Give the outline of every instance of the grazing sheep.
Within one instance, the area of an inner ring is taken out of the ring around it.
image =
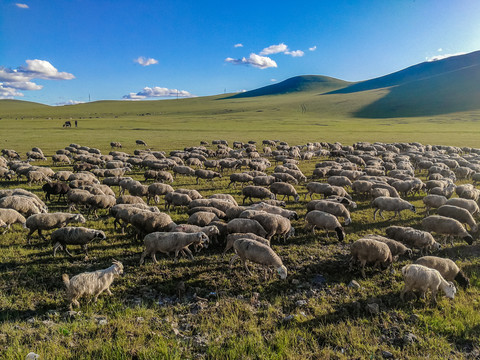
[[[389,197],[390,195],[390,193],[388,189],[380,188],[372,188],[370,192],[371,197],[375,199],[375,198],[380,197]]]
[[[310,195],[310,199],[313,199],[313,194],[325,194],[326,191],[331,188],[331,185],[326,183],[312,182],[311,182],[306,185],[307,190],[308,190],[306,194],[305,195],[305,200],[308,194],[309,197]]]
[[[351,250],[350,271],[352,271],[355,262],[360,262],[361,270],[361,274],[364,279],[366,277],[364,268],[367,263],[374,263],[374,268],[377,268],[380,264],[384,270],[389,266],[391,266],[393,261],[392,254],[389,247],[386,243],[369,238],[363,238],[354,242],[351,246]]]
[[[468,233],[460,222],[454,219],[448,217],[436,215],[432,215],[422,220],[422,226],[425,230],[430,232],[434,232],[441,235],[446,235],[446,237],[460,236],[464,240],[470,245],[472,245],[474,240],[472,236]],[[451,242],[453,246],[453,238]]]
[[[174,175],[174,177],[175,179],[177,174],[188,176],[194,176],[195,174],[195,170],[188,166],[178,165],[172,168]]]
[[[119,142],[111,142],[110,145],[112,149],[115,148],[122,148],[122,144]]]
[[[448,200],[447,199],[446,205],[451,205],[461,207],[467,210],[473,215],[479,214],[480,210],[478,205],[474,200],[468,199],[457,198],[453,198]]]
[[[298,220],[298,214],[294,211],[289,210],[273,205],[269,204],[265,202],[259,202],[261,203],[254,204],[249,206],[248,209],[265,211],[266,212],[280,215],[290,220]]]
[[[228,222],[227,227],[228,233],[253,233],[257,235],[266,238],[267,232],[258,221],[250,219],[237,218]]]
[[[471,231],[475,233],[479,230],[475,220],[468,210],[463,208],[451,205],[444,205],[439,207],[437,211],[437,215],[449,217],[458,220],[460,223],[469,225]]]
[[[136,145],[142,145],[146,147],[147,145],[145,141],[141,140],[137,140],[135,141]]]
[[[273,184],[275,182],[276,178],[268,175],[269,176],[258,176],[253,178],[253,184],[257,186],[269,186]]]
[[[169,231],[175,227],[176,225],[168,214],[162,213],[147,212],[143,211],[145,212],[138,213],[132,216],[130,220],[131,225],[135,227],[140,237],[153,232],[162,231]]]
[[[238,206],[238,204],[234,197],[232,195],[228,194],[222,194],[216,193],[218,194],[213,194],[208,198],[212,199],[216,199],[225,200],[231,202],[234,206]]]
[[[404,210],[409,210],[415,213],[416,211],[415,206],[408,202],[400,198],[383,197],[379,197],[374,199],[372,203],[373,207],[375,208],[374,213],[374,220],[376,220],[376,213],[379,211],[380,216],[384,219],[383,215],[383,211],[394,211],[394,215],[392,219],[399,215],[401,218],[400,212]]]
[[[284,242],[286,241],[287,237],[294,235],[295,231],[291,225],[290,220],[280,215],[268,213],[267,212],[251,210],[247,210],[240,214],[240,218],[244,218],[251,219],[258,221],[267,232],[266,239],[271,240],[272,236],[278,235],[283,238]]]
[[[364,237],[364,238],[377,240],[378,241],[385,243],[389,248],[392,254],[393,260],[397,260],[399,256],[406,254],[411,258],[413,253],[412,254],[412,250],[407,247],[403,244],[395,240],[390,239],[379,235],[373,234],[369,234]]]
[[[76,189],[72,189],[67,193],[67,197],[68,209],[70,212],[78,206],[85,206],[88,204],[88,200],[92,195],[91,193],[86,190]]]
[[[43,172],[35,170],[31,171],[30,170],[27,174],[28,185],[30,186],[35,183],[39,183],[47,181],[49,181],[49,179]]]
[[[170,232],[174,232],[195,233],[202,232],[206,234],[209,238],[210,239],[214,238],[220,234],[218,227],[214,225],[210,225],[201,227],[196,225],[190,224],[180,224],[182,225],[178,225]]]
[[[347,226],[351,223],[352,219],[351,218],[350,213],[344,205],[340,203],[326,200],[313,200],[307,204],[307,212],[309,209],[314,210],[318,210],[326,212],[336,216],[337,218],[341,217],[345,219],[345,226]],[[313,206],[309,205],[313,201]]]
[[[422,254],[431,250],[437,251],[442,247],[433,237],[429,232],[415,229],[410,227],[391,226],[386,229],[387,236],[396,240],[404,243],[412,247],[414,247],[420,250]]]
[[[311,227],[313,233],[315,233],[315,228],[324,229],[326,232],[327,238],[329,238],[328,231],[333,230],[336,232],[338,240],[343,242],[345,235],[343,229],[337,218],[333,215],[322,211],[314,210],[307,214],[305,218],[307,231]]]
[[[251,239],[242,239],[244,238],[236,240],[233,244],[235,254],[230,261],[230,266],[234,263],[236,259],[240,258],[248,275],[251,275],[247,265],[246,260],[249,260],[255,263],[268,266],[274,266],[282,279],[287,278],[287,269],[284,265],[280,257],[268,246]]]
[[[195,200],[202,199],[203,197],[197,190],[193,189],[176,189],[174,192],[188,195],[192,200],[192,201]]]
[[[224,256],[228,250],[229,250],[233,247],[233,243],[237,240],[242,238],[254,240],[263,244],[267,246],[270,246],[270,242],[266,239],[255,234],[251,233],[232,233],[227,236],[226,242],[226,246],[222,254]]]
[[[123,273],[123,267],[122,263],[115,260],[112,260],[113,265],[106,269],[89,272],[81,273],[71,278],[70,280],[67,274],[62,274],[62,279],[67,289],[66,294],[70,310],[72,310],[72,305],[80,306],[78,299],[84,295],[93,295],[95,303],[97,300],[99,295],[105,290],[111,296],[110,286],[115,278]]]
[[[90,213],[93,209],[94,215],[97,219],[98,217],[96,210],[97,212],[97,209],[108,209],[115,205],[116,205],[116,200],[114,196],[108,195],[93,195],[87,199],[87,204],[89,207],[88,213]]]
[[[56,256],[56,252],[58,248],[62,249],[70,256],[74,256],[67,250],[67,245],[81,245],[84,251],[86,256],[88,256],[88,251],[87,247],[89,243],[95,239],[99,239],[103,240],[106,239],[105,233],[99,230],[82,227],[63,227],[56,230],[51,234],[51,240],[54,245],[54,256]]]
[[[293,176],[287,173],[280,173],[276,172],[271,175],[275,178],[275,181],[279,181],[287,183],[298,184],[298,180]]]
[[[299,196],[295,188],[290,184],[282,182],[275,182],[270,186],[270,190],[275,196],[275,200],[277,195],[283,195],[283,201],[287,196],[287,201],[290,200],[290,196],[292,196],[293,197],[295,202],[299,202]]]
[[[165,202],[165,209],[169,211],[171,206],[174,208],[178,206],[189,206],[189,205],[192,201],[192,199],[186,194],[179,193],[175,192],[170,192],[166,194],[164,198]]]
[[[447,298],[454,299],[456,289],[453,283],[445,280],[442,276],[439,271],[417,264],[410,264],[402,267],[402,272],[405,282],[405,286],[401,293],[400,297],[403,302],[404,298],[404,295],[408,292],[415,290],[419,290],[421,293],[421,297],[425,298],[426,291],[430,289],[432,292],[432,301],[436,304],[436,295],[440,287],[443,290]]]
[[[189,209],[187,212],[188,215],[190,215],[194,214],[198,212],[207,212],[215,214],[219,219],[224,219],[227,217],[225,212],[222,211],[214,207],[210,206],[199,206]]]
[[[221,178],[222,176],[220,173],[209,170],[201,169],[197,169],[194,174],[196,177],[196,183],[199,184],[199,179],[203,179],[213,181],[215,177]]]
[[[254,179],[251,175],[244,173],[234,173],[230,175],[230,182],[227,187],[227,188],[230,187],[230,186],[232,183],[235,189],[236,187],[236,183],[239,182],[243,185],[246,183],[253,182],[253,178]]]
[[[358,195],[363,195],[367,196],[371,192],[373,185],[373,183],[369,181],[363,180],[357,180],[353,182],[351,187],[354,192],[360,194]]]
[[[200,226],[205,226],[209,225],[212,221],[217,221],[219,220],[217,216],[213,213],[211,212],[196,212],[190,216],[187,222],[189,224]]]
[[[46,240],[42,233],[42,230],[48,230],[56,228],[61,228],[65,226],[70,223],[85,223],[86,221],[84,217],[80,214],[74,214],[58,212],[56,213],[38,214],[32,215],[26,219],[26,226],[29,230],[27,237],[28,242],[30,245],[30,239],[32,234],[37,231],[42,240]]]
[[[430,215],[428,211],[432,208],[438,208],[446,204],[447,202],[447,198],[441,195],[430,194],[430,195],[425,196],[422,200],[426,207],[426,212],[427,216]]]
[[[71,164],[71,162],[68,156],[64,154],[55,154],[53,155],[52,156],[53,166],[57,166],[59,164],[57,163],[67,164]]]
[[[0,208],[7,209],[13,209],[17,211],[24,216],[28,217],[29,216],[42,213],[43,211],[39,209],[39,208],[34,201],[34,199],[29,197],[16,195],[8,196],[0,198]]]
[[[156,256],[156,252],[168,253],[175,252],[175,262],[178,262],[178,253],[181,251],[187,253],[193,261],[193,255],[188,247],[192,244],[195,245],[200,245],[203,243],[208,242],[209,238],[205,233],[201,232],[192,233],[176,232],[152,232],[154,233],[147,234],[144,239],[145,249],[142,254],[140,260],[140,265],[142,265],[146,256],[150,255],[155,263],[158,263]]]
[[[274,199],[274,194],[268,189],[262,187],[256,186],[247,186],[242,189],[242,195],[244,196],[243,200],[243,204],[245,204],[245,200],[248,198],[253,204],[253,202],[252,198],[256,198],[261,200],[267,198]]]
[[[238,218],[242,212],[248,209],[247,207],[243,206],[236,206],[229,209],[225,212],[226,218],[230,220],[236,218]]]
[[[328,184],[332,185],[333,186],[347,187],[352,187],[352,183],[348,177],[344,176],[329,176],[327,180]]]
[[[148,205],[150,201],[152,197],[157,205],[159,199],[158,197],[162,195],[166,195],[167,193],[174,192],[174,190],[170,185],[161,183],[154,183],[148,186],[147,203]]]
[[[442,258],[433,256],[425,256],[416,260],[415,263],[416,264],[422,265],[439,271],[443,278],[448,281],[457,281],[458,284],[464,288],[467,288],[469,285],[469,280],[456,264],[451,260],[446,258]]]
[[[145,201],[140,197],[131,195],[123,195],[116,198],[116,204],[144,204],[146,205]]]
[[[0,208],[0,220],[4,223],[6,228],[3,233],[4,234],[9,230],[11,225],[18,223],[25,227],[26,221],[25,217],[22,215],[17,211],[13,209],[4,209]]]

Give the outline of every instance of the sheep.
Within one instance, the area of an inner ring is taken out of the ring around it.
[[[188,176],[194,176],[195,174],[195,170],[190,167],[181,165],[177,165],[172,168],[174,175],[174,177],[175,179],[177,174]]]
[[[252,233],[232,233],[227,236],[226,242],[226,246],[222,254],[223,257],[229,249],[230,250],[233,246],[233,243],[237,240],[243,238],[254,240],[268,246],[270,246],[270,241],[264,238]]]
[[[389,197],[390,195],[390,193],[388,189],[380,188],[373,188],[370,190],[370,194],[372,198],[383,197]]]
[[[349,208],[351,209],[355,209],[358,207],[357,206],[356,202],[352,201],[352,200],[345,197],[333,195],[332,195],[323,200],[325,200],[343,204],[344,206]]]
[[[94,215],[97,219],[98,217],[96,210],[97,212],[97,209],[108,209],[115,205],[116,205],[116,200],[114,196],[108,195],[93,195],[87,199],[87,204],[89,207],[88,213],[90,213],[93,209]]]
[[[255,220],[249,219],[240,218],[236,218],[228,222],[227,227],[228,233],[253,233],[257,235],[266,238],[267,232],[259,222]]]
[[[39,214],[43,212],[41,211],[35,203],[33,198],[31,198],[24,196],[13,195],[11,196],[7,196],[0,199],[0,208],[7,209],[13,209],[17,211],[22,215],[27,217],[34,214]]]
[[[467,210],[473,215],[478,214],[480,211],[478,204],[473,200],[469,199],[456,198],[452,198],[447,200],[446,205],[451,205],[461,207]]]
[[[234,206],[226,211],[225,214],[227,219],[232,220],[230,219],[238,218],[242,212],[248,209],[247,207],[243,206]]]
[[[166,210],[170,210],[170,205],[174,208],[178,206],[189,206],[189,205],[192,201],[192,199],[186,194],[179,193],[175,192],[170,192],[166,194],[164,198],[165,202],[165,208]]]
[[[326,232],[327,238],[329,238],[328,231],[333,230],[336,232],[338,240],[343,241],[345,237],[345,234],[342,227],[338,220],[334,215],[322,211],[314,210],[305,215],[306,229],[308,229],[311,227],[313,235],[315,232],[315,228],[324,229]]]
[[[145,141],[141,140],[137,140],[135,141],[136,145],[142,145],[146,147],[147,145]]]
[[[458,236],[462,237],[469,245],[472,245],[474,240],[472,236],[467,232],[461,223],[457,220],[448,217],[436,215],[432,215],[422,220],[422,227],[427,231],[432,232],[449,237]],[[451,241],[453,246],[453,238]]]
[[[433,256],[425,256],[416,260],[415,263],[416,264],[422,265],[439,271],[443,278],[448,281],[457,281],[458,284],[464,288],[466,288],[469,286],[470,282],[468,278],[452,260],[446,258],[442,258]]]
[[[110,145],[112,149],[115,148],[122,148],[122,144],[119,142],[110,142]]]
[[[92,195],[92,194],[86,190],[76,189],[71,189],[67,194],[67,196],[68,210],[71,211],[77,207],[75,206],[82,205],[87,205],[88,198],[89,199]]]
[[[253,184],[257,186],[269,186],[273,184],[275,182],[276,178],[272,176],[258,176],[253,178]]]
[[[261,203],[254,204],[250,206],[249,205],[249,209],[256,210],[261,210],[269,213],[281,215],[286,218],[290,220],[298,220],[298,214],[294,211],[289,210],[273,205],[263,202],[259,202]]]
[[[70,190],[70,188],[68,184],[60,182],[48,182],[42,186],[42,189],[45,194],[45,198],[46,200],[51,201],[50,196],[53,195],[59,195],[58,200],[59,202],[62,196],[65,200],[65,196]]]
[[[364,194],[365,195],[370,194],[371,191],[373,186],[373,183],[369,181],[363,180],[357,180],[353,182],[351,187],[354,192],[359,194],[360,195]]]
[[[230,202],[235,205],[233,206],[238,206],[238,204],[234,197],[232,195],[228,194],[220,194],[216,193],[218,194],[213,194],[208,198],[212,199],[216,199],[225,200]]]
[[[64,154],[55,154],[53,155],[52,156],[53,166],[57,166],[59,162],[60,163],[67,164],[71,164],[71,162],[68,156]]]
[[[27,174],[28,185],[30,186],[35,183],[40,183],[49,180],[47,176],[42,172],[41,171],[33,170],[34,171],[29,171]]]
[[[37,231],[42,240],[46,240],[42,233],[42,230],[48,230],[56,228],[60,228],[65,226],[70,223],[85,223],[86,221],[84,217],[80,214],[74,214],[58,212],[56,213],[38,214],[32,215],[26,219],[26,226],[29,230],[27,238],[28,243],[30,244],[30,239],[32,234]]]
[[[332,185],[333,186],[347,187],[352,187],[352,183],[348,177],[344,176],[329,176],[327,180],[328,184]]]
[[[417,264],[410,264],[402,267],[402,273],[405,282],[405,286],[400,295],[401,300],[404,301],[404,295],[408,292],[415,290],[420,290],[421,294],[421,297],[425,298],[426,291],[430,289],[432,292],[432,298],[434,303],[436,303],[436,295],[440,287],[449,299],[454,299],[456,289],[453,283],[445,280],[442,276],[439,271]]]
[[[352,244],[350,249],[351,253],[350,267],[350,271],[352,271],[354,263],[358,261],[360,262],[362,278],[366,277],[364,268],[367,263],[374,263],[374,268],[376,268],[380,265],[384,269],[390,266],[391,267],[393,261],[392,254],[389,247],[386,243],[369,238],[362,238],[357,240]]]
[[[376,220],[376,213],[379,211],[380,216],[384,219],[383,215],[383,211],[394,211],[394,215],[392,219],[396,217],[398,213],[401,218],[400,212],[404,210],[409,210],[415,213],[416,209],[414,205],[404,200],[399,198],[383,197],[378,197],[372,201],[372,204],[375,209],[374,212],[374,220]]]
[[[478,227],[473,217],[468,210],[463,208],[451,205],[444,205],[439,207],[437,211],[438,215],[449,217],[457,220],[463,224],[467,224],[472,232],[476,233],[478,231]]]
[[[247,210],[240,214],[240,218],[244,218],[251,219],[258,221],[267,232],[266,239],[270,241],[272,237],[276,235],[283,236],[284,243],[288,237],[294,235],[295,231],[291,225],[290,220],[280,215],[267,213],[262,211]]]
[[[176,189],[174,192],[188,195],[192,200],[192,201],[195,200],[202,199],[203,197],[197,190],[193,189]]]
[[[189,224],[200,226],[205,226],[209,225],[212,221],[216,221],[219,220],[217,216],[213,213],[211,212],[196,212],[190,216],[187,222]]]
[[[275,181],[279,181],[287,183],[298,184],[298,180],[295,177],[288,173],[283,173],[275,172],[271,175],[275,178]]]
[[[176,225],[168,214],[162,213],[146,212],[142,212],[134,215],[130,218],[130,224],[136,228],[139,235],[143,235],[159,231],[168,231],[174,228]]]
[[[209,238],[205,233],[201,232],[192,233],[174,232],[165,233],[161,232],[154,232],[146,235],[144,238],[145,249],[142,254],[140,260],[140,265],[142,265],[146,256],[150,255],[155,263],[158,263],[156,256],[156,252],[168,253],[175,252],[175,264],[178,260],[178,253],[181,251],[185,251],[193,261],[193,255],[188,247],[192,244],[196,245],[200,245],[203,243],[208,242]]]
[[[270,266],[274,266],[282,279],[286,279],[287,275],[287,269],[284,265],[280,257],[268,246],[254,240],[241,238],[237,240],[233,243],[233,247],[236,254],[230,259],[230,265],[232,265],[239,258],[240,258],[248,275],[251,275],[246,262],[248,260],[263,265]]]
[[[218,227],[214,225],[210,225],[201,227],[196,225],[190,224],[180,224],[182,225],[178,225],[174,228],[173,228],[171,232],[175,232],[194,233],[202,232],[206,234],[209,238],[210,239],[214,238],[220,234]]]
[[[308,191],[305,195],[305,200],[308,194],[309,197],[310,195],[310,199],[313,199],[313,194],[324,194],[327,190],[331,188],[331,185],[326,183],[312,182],[308,183],[307,183],[306,187]]]
[[[210,206],[200,206],[189,209],[187,212],[188,215],[192,215],[198,212],[207,212],[215,214],[219,219],[223,219],[227,218],[227,217],[226,213],[214,207]]]
[[[115,278],[123,273],[123,267],[122,263],[115,260],[112,260],[113,265],[106,269],[81,273],[71,278],[70,280],[67,274],[62,274],[62,279],[66,287],[66,295],[69,305],[70,310],[72,310],[72,305],[80,306],[78,299],[85,295],[94,295],[94,302],[96,302],[100,294],[104,291],[106,291],[108,295],[112,295],[110,287]]]
[[[377,182],[373,184],[373,189],[377,188],[386,189],[389,193],[388,197],[389,196],[393,198],[400,198],[400,196],[395,188],[386,183],[381,182]]]
[[[131,195],[123,195],[116,198],[116,204],[146,204],[144,200],[140,197]]]
[[[345,226],[347,226],[351,223],[352,219],[351,218],[350,213],[343,204],[326,200],[315,200],[307,204],[307,210],[311,209],[312,210],[318,210],[326,212],[336,216],[337,218],[342,217],[345,219]],[[308,205],[312,202],[314,202],[313,207]]]
[[[196,184],[199,184],[199,179],[202,179],[209,180],[213,183],[214,178],[219,177],[217,178],[221,178],[222,176],[220,173],[209,170],[201,169],[197,169],[194,174],[196,177]]]
[[[393,259],[394,260],[398,259],[398,257],[402,255],[407,254],[407,256],[411,258],[413,254],[412,250],[400,242],[395,240],[384,237],[379,235],[373,234],[368,234],[363,238],[367,238],[376,240],[385,243],[389,248],[391,252]]]
[[[446,204],[448,199],[444,196],[440,195],[431,194],[426,196],[422,199],[422,200],[426,207],[426,212],[427,216],[430,215],[428,211],[432,208],[438,208]]]
[[[434,250],[438,251],[441,247],[441,246],[433,237],[429,232],[415,229],[410,227],[391,226],[386,229],[387,236],[398,241],[400,241],[410,246],[420,249],[421,253],[427,252],[430,250]]]
[[[156,204],[158,203],[158,196],[167,194],[168,193],[173,192],[174,190],[170,185],[161,183],[154,183],[148,186],[147,203],[148,205],[150,201],[153,198]]]
[[[291,195],[293,197],[295,202],[299,202],[299,196],[295,188],[290,184],[282,182],[275,182],[270,186],[270,190],[275,196],[275,200],[277,195],[283,195],[283,200],[284,200],[286,196],[288,201],[289,200]]]
[[[17,211],[13,209],[4,209],[0,208],[0,220],[4,222],[6,228],[3,233],[4,234],[9,230],[11,225],[18,223],[25,227],[26,221],[25,217]]]
[[[257,186],[247,186],[242,189],[242,195],[244,196],[243,200],[243,204],[245,204],[245,200],[248,198],[253,203],[252,197],[253,198],[263,199],[268,198],[272,199],[274,198],[274,194],[269,190],[265,188]]]
[[[56,256],[56,252],[58,248],[63,249],[70,257],[74,256],[67,250],[67,245],[81,245],[84,251],[86,256],[88,256],[88,251],[87,247],[89,243],[95,239],[99,239],[103,240],[106,239],[105,233],[99,230],[82,227],[63,227],[56,230],[51,234],[51,240],[54,245],[54,250],[53,255]]]

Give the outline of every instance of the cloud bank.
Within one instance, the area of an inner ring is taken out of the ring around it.
[[[19,8],[25,9],[29,9],[29,6],[27,4],[19,3],[14,4]]]
[[[21,66],[16,69],[13,69],[5,67],[0,67],[0,98],[11,98],[24,95],[17,90],[31,91],[40,90],[44,87],[35,83],[30,80],[36,79],[53,80],[70,80],[75,78],[74,74],[58,71],[50,62],[43,60],[36,59],[32,60],[26,60],[26,66]]]
[[[143,66],[148,66],[156,64],[158,64],[158,60],[157,60],[153,58],[146,58],[142,56],[141,56],[136,59],[134,59],[134,63],[135,62]]]
[[[154,87],[152,88],[148,87],[144,87],[140,92],[134,93],[129,93],[128,95],[124,95],[122,99],[131,100],[142,100],[150,98],[180,97],[186,98],[195,96],[184,90],[170,89],[162,87]]]

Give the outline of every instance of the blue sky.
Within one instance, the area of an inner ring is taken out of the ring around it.
[[[325,75],[351,81],[363,80],[384,75],[435,57],[480,50],[480,0],[409,0],[321,1],[230,1],[62,0],[0,0],[0,97],[22,99],[51,105],[88,101],[90,95],[92,100],[157,99],[173,96],[202,96],[253,89],[302,74]]]

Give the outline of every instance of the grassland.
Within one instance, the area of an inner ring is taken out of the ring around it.
[[[181,259],[178,264],[159,254],[160,265],[137,266],[142,244],[134,240],[131,232],[124,235],[114,231],[112,220],[104,213],[100,220],[90,219],[85,226],[105,230],[108,240],[91,244],[88,259],[77,249],[73,260],[61,253],[53,258],[51,245],[37,240],[26,246],[25,230],[18,228],[0,237],[0,359],[23,359],[30,350],[40,354],[42,359],[122,359],[189,358],[234,359],[381,358],[390,354],[396,358],[475,358],[479,356],[480,325],[480,298],[479,245],[456,244],[441,251],[438,256],[449,256],[464,268],[473,285],[466,291],[460,290],[453,303],[441,297],[437,306],[423,300],[399,302],[399,293],[403,286],[399,269],[412,260],[402,259],[395,264],[394,275],[368,270],[366,279],[348,271],[349,243],[368,233],[384,233],[384,228],[392,224],[419,227],[424,212],[404,214],[402,219],[374,221],[369,200],[357,197],[358,209],[352,213],[353,223],[346,228],[347,236],[345,243],[338,243],[334,237],[326,238],[324,233],[312,235],[304,231],[305,187],[298,185],[303,201],[288,204],[288,208],[299,212],[300,220],[293,222],[298,234],[286,244],[274,242],[273,246],[290,271],[286,281],[273,276],[264,281],[261,269],[252,265],[254,275],[248,278],[238,262],[232,269],[221,255],[222,245],[214,245],[196,255],[193,261]],[[156,102],[100,102],[64,107],[51,107],[4,101],[0,102],[1,148],[11,148],[23,153],[35,146],[41,147],[47,156],[73,142],[109,151],[110,141],[121,141],[126,152],[133,153],[135,139],[144,139],[152,149],[170,151],[217,138],[245,141],[277,138],[296,145],[312,141],[339,141],[347,145],[357,141],[417,141],[425,143],[478,147],[479,111],[462,112],[426,117],[359,119],[352,115],[364,106],[387,95],[390,90],[373,90],[361,93],[321,95],[314,91],[284,96],[267,96],[259,98],[225,99],[221,96]],[[113,283],[111,298],[104,293],[96,304],[83,301],[79,313],[67,313],[61,275],[108,267],[113,257],[125,264],[125,275]],[[193,179],[180,178],[173,184],[175,188],[197,188],[205,196],[220,192],[230,193],[240,201],[240,189],[226,188],[228,175],[212,184],[195,185]],[[29,187],[23,180],[0,183],[1,188],[25,187],[43,197],[39,186]],[[186,222],[187,215],[181,210],[170,213],[175,222]],[[305,174],[311,175],[316,160],[300,164]],[[79,121],[79,128],[64,129],[61,124],[70,119]],[[50,211],[65,210],[66,203],[48,203]],[[421,195],[407,199],[421,209]],[[358,289],[347,286],[353,278],[362,286]],[[379,313],[369,311],[368,304],[378,304]],[[131,176],[140,180],[142,173],[138,168]]]

